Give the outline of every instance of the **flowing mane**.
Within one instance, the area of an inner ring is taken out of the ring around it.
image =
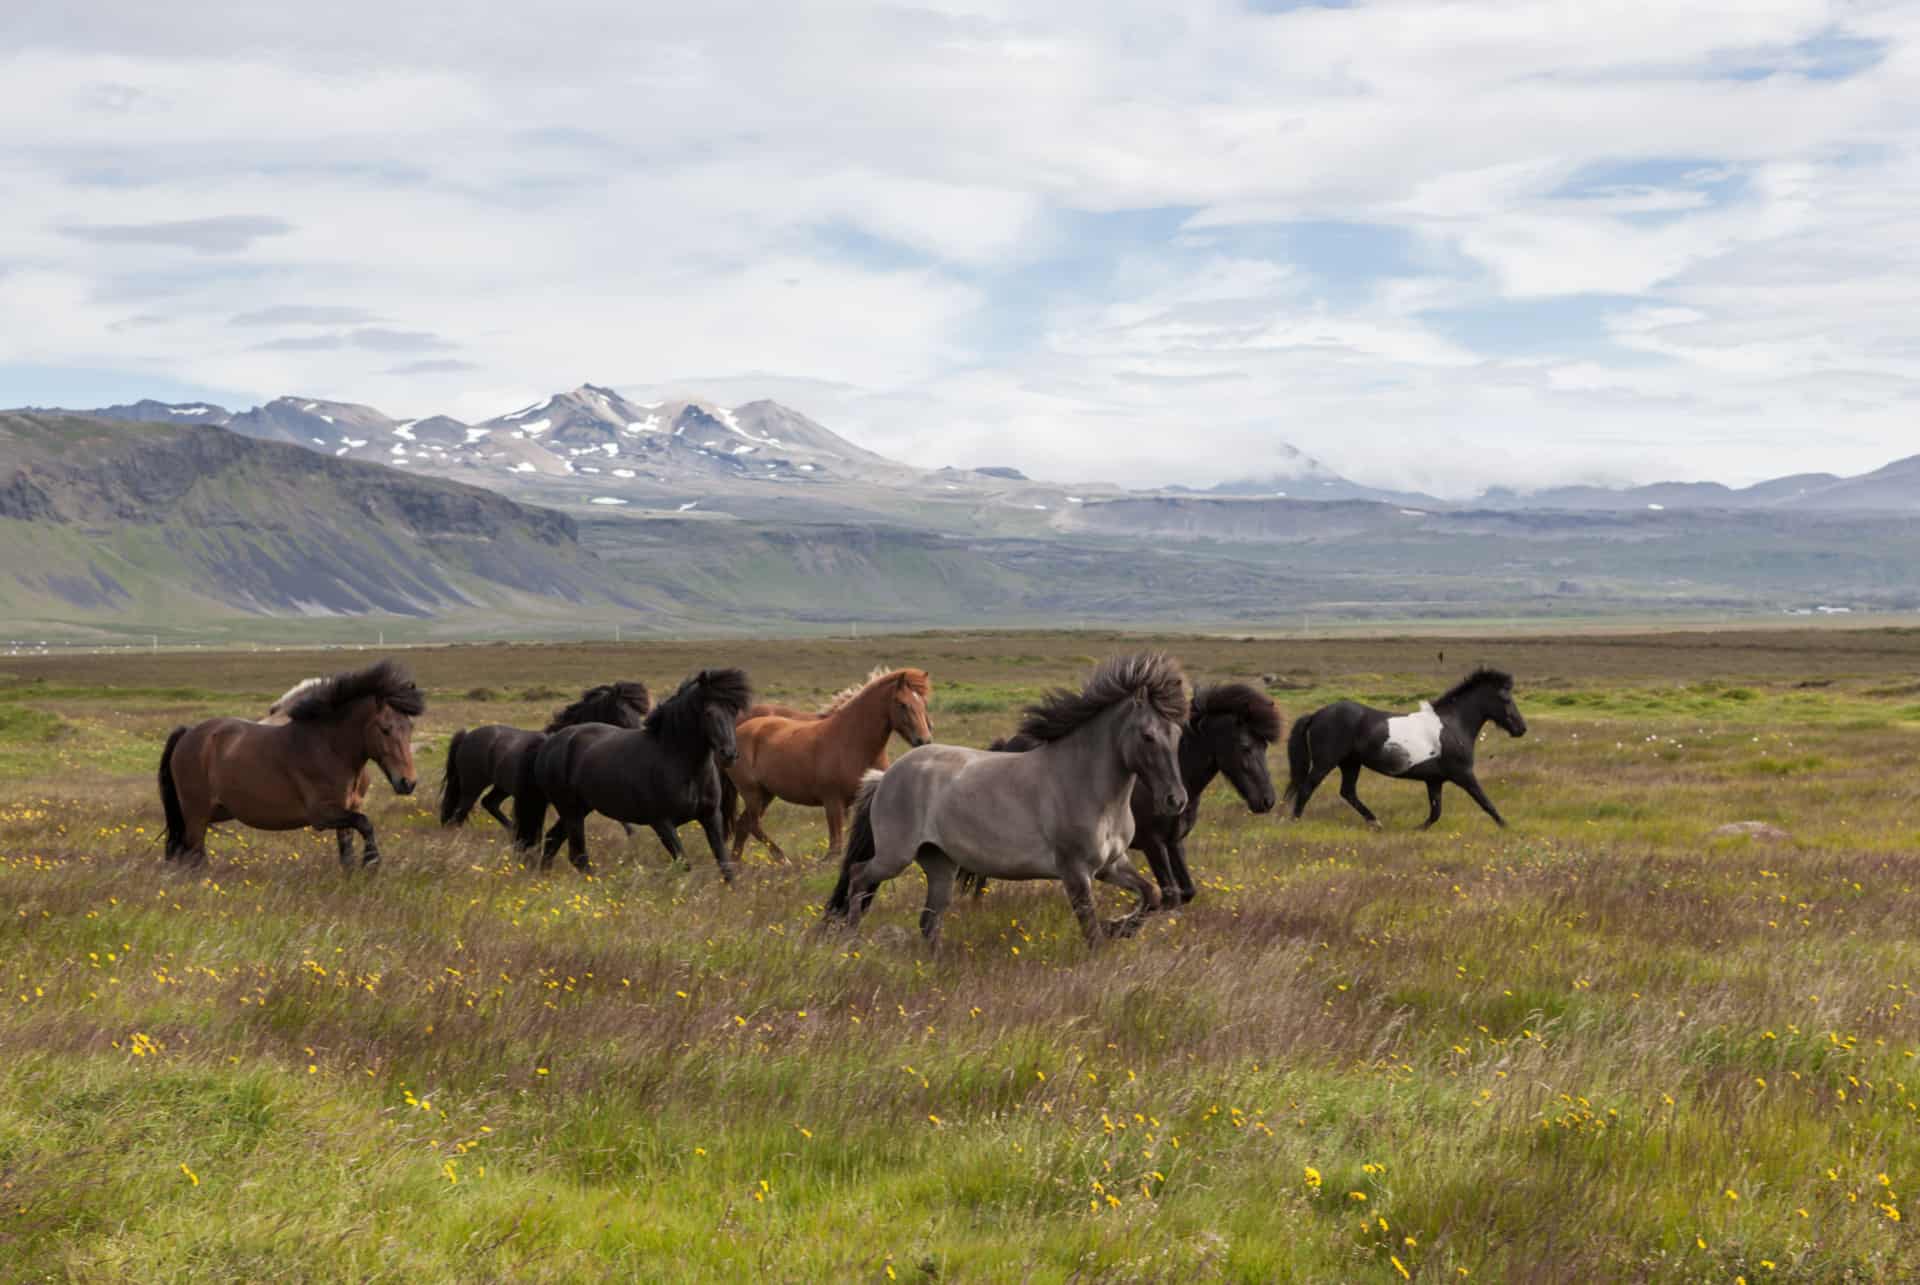
[[[362,670],[342,672],[311,685],[285,713],[294,722],[328,721],[342,717],[353,704],[363,698],[372,697],[408,717],[418,717],[426,711],[425,697],[404,667],[391,660],[383,660]]]
[[[724,710],[736,719],[753,703],[750,682],[745,671],[735,668],[702,670],[683,681],[673,695],[653,708],[642,725],[648,734],[665,739],[678,739],[690,733],[699,733],[700,710],[706,706],[714,706]]]
[[[1210,716],[1223,715],[1240,720],[1256,738],[1270,745],[1278,742],[1282,736],[1282,719],[1273,701],[1263,693],[1245,683],[1232,682],[1204,687],[1195,694],[1192,704],[1192,722]]]
[[[299,681],[268,706],[266,718],[271,719],[278,718],[285,722],[287,709],[296,697],[325,681],[321,676],[314,676]]]
[[[1178,662],[1163,652],[1142,652],[1110,658],[1098,665],[1080,692],[1057,688],[1026,709],[1017,733],[1042,743],[1060,740],[1082,727],[1119,702],[1141,693],[1161,717],[1179,726],[1185,723],[1189,708],[1188,684]]]
[[[833,714],[849,703],[875,681],[891,673],[883,666],[875,666],[864,679],[849,685],[833,695],[818,711],[819,716],[824,718]]]
[[[1512,675],[1505,671],[1481,665],[1448,690],[1433,703],[1436,707],[1455,700],[1482,686],[1493,686],[1497,688],[1512,688],[1514,681]]]
[[[636,681],[619,681],[589,688],[574,702],[554,712],[543,732],[551,734],[567,726],[584,723],[601,723],[630,728],[640,726],[652,707],[650,694],[644,683]]]

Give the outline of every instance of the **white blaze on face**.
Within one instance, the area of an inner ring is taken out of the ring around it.
[[[1393,764],[1395,773],[1404,773],[1439,756],[1441,752],[1442,722],[1430,703],[1423,701],[1418,712],[1390,718],[1387,723],[1388,735],[1385,754]]]

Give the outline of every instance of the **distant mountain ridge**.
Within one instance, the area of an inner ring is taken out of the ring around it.
[[[608,387],[588,383],[474,425],[446,416],[401,421],[363,404],[287,396],[236,414],[212,403],[165,403],[151,399],[72,414],[131,421],[217,424],[248,437],[297,444],[310,450],[465,479],[519,493],[617,506],[743,486],[831,487],[839,483],[895,490],[908,497],[959,491],[1009,507],[1039,511],[1079,505],[1099,490],[1116,499],[1123,492],[1110,486],[1065,489],[1004,466],[932,470],[914,468],[858,446],[791,408],[766,399],[728,408],[698,398],[639,404]],[[1284,441],[1260,472],[1198,490],[1173,485],[1134,493],[1176,496],[1374,502],[1407,508],[1588,511],[1769,508],[1874,512],[1920,512],[1920,456],[1908,457],[1863,475],[1799,474],[1736,489],[1714,482],[1664,482],[1635,487],[1561,486],[1529,491],[1495,487],[1466,503],[1354,482]]]

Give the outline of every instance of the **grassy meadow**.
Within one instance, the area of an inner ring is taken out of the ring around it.
[[[1860,630],[1507,639],[1167,640],[1196,678],[1269,680],[1288,719],[1341,695],[1407,708],[1482,660],[1513,669],[1530,736],[1486,732],[1479,775],[1513,826],[1501,832],[1456,790],[1429,834],[1421,787],[1367,776],[1360,791],[1386,824],[1372,832],[1325,786],[1301,823],[1251,816],[1217,783],[1189,848],[1202,899],[1126,940],[1088,950],[1057,885],[1001,885],[953,909],[937,954],[919,942],[917,871],[884,888],[857,939],[817,926],[831,877],[819,814],[778,805],[767,820],[797,860],[775,867],[759,849],[727,890],[690,826],[688,868],[673,869],[653,837],[592,822],[596,876],[522,871],[491,819],[443,833],[431,815],[448,734],[476,722],[534,724],[587,682],[642,677],[661,695],[697,664],[742,663],[774,699],[817,700],[883,661],[931,669],[939,739],[979,745],[1010,727],[1021,702],[1135,640],[1100,634],[947,634],[850,641],[447,647],[406,653],[433,703],[419,730],[420,795],[371,800],[387,863],[374,875],[341,875],[330,836],[215,830],[203,871],[163,868],[153,770],[167,728],[216,713],[252,714],[297,678],[370,659],[350,652],[71,657],[0,664],[0,1280],[1569,1281],[1883,1281],[1920,1277],[1920,777],[1920,632]],[[1722,822],[1779,825],[1788,843],[1711,837]]]

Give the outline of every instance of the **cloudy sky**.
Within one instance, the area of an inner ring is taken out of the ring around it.
[[[622,0],[545,0],[538,5],[207,0],[11,0],[0,27],[0,403],[95,404],[147,395],[248,404],[287,392],[480,419],[581,381],[738,399],[772,394],[870,446],[918,463],[1015,464],[1044,477],[1201,483],[1264,470],[1287,441],[1359,480],[1463,493],[1488,483],[1712,477],[1735,482],[1801,469],[1865,470],[1920,446],[1920,4],[1705,0],[1688,3],[1206,3],[633,4]]]

